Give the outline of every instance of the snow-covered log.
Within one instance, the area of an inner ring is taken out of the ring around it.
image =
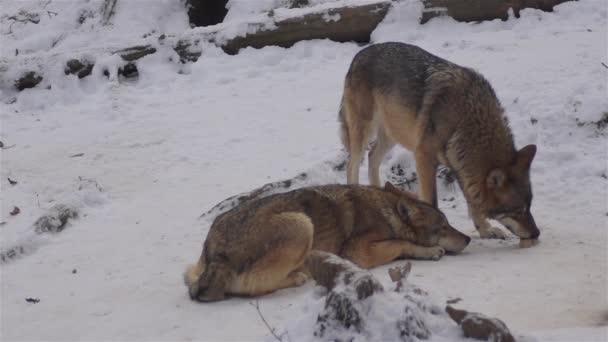
[[[260,48],[265,46],[274,45],[284,47],[289,47],[299,41],[314,39],[328,39],[339,42],[353,41],[358,42],[369,42],[371,33],[384,18],[390,7],[392,1],[388,0],[371,4],[333,8],[321,11],[274,21],[274,27],[265,29],[261,23],[256,31],[241,37],[235,37],[220,45],[227,54],[236,54],[242,48],[249,47]],[[272,16],[275,13],[271,11],[268,15]]]
[[[527,8],[540,9],[544,11],[552,11],[553,7],[564,2],[573,0],[423,0],[425,8],[421,21],[422,24],[434,17],[442,15],[447,15],[458,21],[463,21],[467,22],[474,21],[481,21],[498,19],[507,20],[509,15],[509,10],[512,9],[516,17],[519,17],[520,10]]]

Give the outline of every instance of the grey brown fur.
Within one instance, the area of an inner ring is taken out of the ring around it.
[[[360,51],[354,58],[346,76],[340,114],[342,140],[349,154],[347,169],[347,183],[358,183],[360,162],[368,142],[375,139],[374,144],[369,153],[369,176],[371,185],[380,185],[379,166],[384,156],[397,142],[414,153],[420,185],[420,199],[437,207],[436,170],[440,163],[453,170],[469,206],[469,212],[482,238],[506,238],[500,229],[489,226],[487,218],[496,219],[522,239],[537,238],[540,233],[530,212],[532,194],[529,176],[529,169],[537,147],[531,144],[517,151],[504,111],[489,82],[478,73],[433,55],[418,47],[402,43],[383,43],[370,46]]]
[[[185,281],[192,299],[203,301],[221,300],[228,294],[253,296],[264,294],[282,288],[301,285],[312,275],[332,274],[336,272],[311,271],[309,266],[317,263],[307,262],[312,250],[329,252],[347,259],[364,268],[369,268],[387,263],[399,258],[440,259],[446,252],[459,252],[468,245],[470,238],[451,227],[440,211],[387,183],[384,188],[356,185],[332,185],[309,187],[246,202],[217,217],[211,227],[204,244],[202,254],[198,263],[188,268],[185,274]]]

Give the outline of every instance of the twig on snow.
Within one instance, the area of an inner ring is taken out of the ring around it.
[[[603,62],[601,62],[601,65],[605,67],[607,69],[608,69],[608,65],[607,65]]]
[[[101,9],[102,15],[101,23],[105,26],[109,24],[111,19],[115,12],[115,8],[117,0],[104,0],[104,2]]]
[[[3,35],[13,34],[12,28],[14,24],[18,22],[26,24],[29,23],[38,24],[40,21],[40,15],[37,13],[29,13],[22,10],[16,15],[7,17],[8,20],[12,20],[11,24],[10,24],[7,32],[3,33]],[[49,0],[41,7],[47,14],[49,18],[52,18],[52,15],[57,16],[59,13],[45,9],[53,0]]]
[[[23,19],[19,18],[16,16],[11,16],[6,19],[11,20],[12,20],[12,22],[9,26],[8,32],[4,33],[4,35],[7,35],[13,33],[12,28],[14,24],[18,22],[23,23],[31,23],[38,24],[40,21],[39,17],[35,16],[27,16]]]
[[[268,322],[267,322],[260,309],[258,300],[256,300],[255,303],[251,302],[248,303],[255,308],[262,321],[277,341],[282,342],[282,336],[284,335],[277,335],[275,331],[276,329],[270,326]]]
[[[59,14],[56,12],[50,11],[45,8],[52,2],[52,0],[48,0],[46,4],[43,7],[49,17],[50,18],[51,18],[51,14],[55,15],[56,16]]]

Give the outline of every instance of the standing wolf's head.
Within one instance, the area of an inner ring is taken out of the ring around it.
[[[485,215],[489,218],[497,220],[514,234],[521,238],[528,239],[537,239],[540,234],[530,210],[532,198],[532,192],[529,173],[531,164],[536,152],[536,145],[528,145],[517,152],[515,161],[508,168],[498,168],[490,171],[486,178]]]
[[[456,253],[461,252],[469,243],[471,239],[466,235],[460,232],[450,225],[445,216],[441,211],[428,204],[417,199],[415,194],[400,190],[389,182],[386,182],[384,189],[399,195],[400,197],[397,203],[397,212],[401,220],[406,226],[414,231],[416,243],[425,247],[442,246],[447,252]]]

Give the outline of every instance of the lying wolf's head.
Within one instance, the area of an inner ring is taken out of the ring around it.
[[[447,252],[457,253],[463,250],[469,243],[471,238],[457,230],[449,224],[444,214],[439,210],[428,204],[417,199],[415,195],[406,191],[402,191],[393,186],[390,182],[386,182],[384,189],[399,195],[400,197],[397,203],[397,212],[400,218],[409,228],[413,229],[416,236],[416,243],[425,247],[439,246],[443,247]]]
[[[521,238],[530,239],[536,239],[540,234],[530,210],[532,198],[532,192],[529,173],[531,164],[536,152],[536,145],[528,145],[518,151],[514,163],[508,167],[491,170],[486,179],[485,214],[488,218],[497,220],[507,228],[514,234]]]

